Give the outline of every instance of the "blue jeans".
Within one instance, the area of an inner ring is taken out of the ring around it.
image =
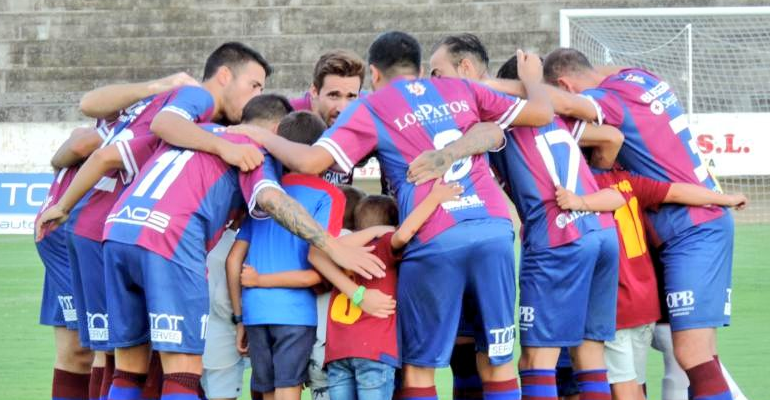
[[[393,398],[395,368],[382,362],[359,358],[347,358],[329,363],[327,367],[328,371],[328,390],[331,400],[389,400]]]

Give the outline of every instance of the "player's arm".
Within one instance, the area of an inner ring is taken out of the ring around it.
[[[542,83],[543,75],[542,63],[536,54],[525,53],[521,50],[517,50],[517,56],[518,60],[517,67],[519,76],[524,87],[527,102],[511,124],[517,126],[540,126],[548,124],[553,120],[554,110],[553,106],[546,90],[546,85]]]
[[[442,149],[425,151],[412,161],[407,172],[407,180],[417,185],[442,177],[454,162],[463,158],[492,151],[500,148],[504,142],[504,132],[497,124],[489,122],[481,122],[474,125],[460,138]]]
[[[558,206],[563,210],[602,212],[608,212],[613,211],[621,207],[625,202],[623,196],[616,189],[606,188],[590,194],[580,196],[571,191],[557,185],[556,192],[556,198]]]
[[[375,276],[380,277],[384,276],[385,264],[370,252],[373,248],[349,246],[341,243],[331,236],[302,206],[280,189],[273,187],[266,187],[256,193],[256,201],[260,208],[272,217],[275,221],[294,234],[302,238],[326,253],[339,265],[344,268],[355,272],[363,276]]]
[[[233,315],[238,316],[242,316],[243,312],[241,300],[241,293],[240,272],[249,248],[249,242],[242,240],[236,240],[233,245],[226,259],[226,278],[229,296],[233,310]],[[241,354],[245,354],[248,350],[248,343],[242,321],[236,325],[236,347]]]
[[[694,206],[715,205],[731,207],[741,210],[745,208],[748,202],[747,196],[741,194],[726,194],[718,193],[701,186],[687,183],[672,183],[663,201],[665,203],[676,203],[686,205]]]
[[[185,73],[181,72],[163,78],[139,83],[117,84],[101,87],[88,92],[81,98],[80,109],[83,114],[93,118],[113,120],[120,111],[147,97],[184,85],[199,85],[197,81]]]
[[[358,285],[339,268],[329,256],[317,248],[311,247],[308,257],[308,259],[318,272],[322,274],[327,280],[349,298],[353,300],[356,291],[360,290]],[[371,315],[381,318],[386,318],[395,313],[396,302],[392,296],[383,293],[376,289],[364,289],[363,296],[363,300],[358,306],[364,311]]]
[[[581,147],[592,147],[591,159],[589,161],[592,166],[603,169],[611,169],[624,142],[624,136],[617,128],[607,125],[603,125],[599,126],[591,124],[585,124],[582,134],[578,137],[578,142]]]
[[[74,129],[69,137],[58,149],[51,160],[51,165],[56,169],[60,169],[70,167],[77,164],[86,158],[102,144],[103,140],[102,136],[93,128],[88,128],[80,127]]]
[[[254,267],[244,264],[240,276],[241,285],[245,287],[254,287],[271,288],[275,287],[292,288],[306,288],[314,286],[322,282],[320,274],[314,270],[299,270],[276,273],[264,274],[259,273]]]
[[[596,121],[598,118],[598,112],[596,107],[591,100],[582,96],[570,93],[561,89],[548,85],[544,85],[544,89],[552,105],[553,109],[556,114],[572,117],[588,121]],[[528,93],[523,82],[518,80],[491,78],[483,81],[487,85],[496,90],[507,94],[519,97],[526,97]]]
[[[439,205],[449,201],[458,200],[465,188],[456,183],[449,185],[442,184],[439,178],[434,183],[430,193],[411,212],[391,237],[391,246],[393,250],[400,250],[404,248],[430,217]]]
[[[43,228],[54,230],[68,219],[70,211],[75,205],[90,189],[94,187],[107,172],[114,169],[123,169],[124,165],[118,147],[123,142],[120,142],[95,151],[82,166],[78,171],[73,180],[57,204],[51,206],[42,214],[36,223],[36,232],[38,240],[42,238]]]

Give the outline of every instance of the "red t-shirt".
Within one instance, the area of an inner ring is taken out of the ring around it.
[[[395,314],[387,318],[378,318],[365,313],[357,306],[353,305],[350,299],[336,288],[332,290],[327,319],[327,338],[325,363],[348,358],[362,358],[382,362],[395,367],[400,367],[399,355],[397,341],[397,328]],[[400,260],[393,252],[391,245],[392,232],[368,244],[376,246],[372,253],[382,260],[386,267],[386,277],[378,279],[367,280],[356,275],[352,278],[358,285],[362,285],[369,289],[376,289],[395,298],[396,294],[397,276],[396,264]]]
[[[645,209],[655,208],[663,202],[670,187],[670,183],[658,181],[637,175],[633,175],[624,170],[615,169],[594,175],[600,188],[614,187],[625,197],[626,204],[614,212],[620,244],[619,284],[617,310],[617,329],[626,329],[657,321],[661,317],[659,304],[657,280],[648,247],[643,220]]]

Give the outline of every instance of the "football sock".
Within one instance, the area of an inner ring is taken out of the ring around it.
[[[91,374],[78,374],[54,368],[52,384],[52,400],[85,400],[89,398],[89,383]]]
[[[557,400],[558,398],[556,383],[556,369],[532,369],[530,370],[524,370],[520,371],[521,387],[521,400]]]
[[[712,360],[698,365],[685,371],[690,381],[690,393],[693,400],[732,400],[732,395],[722,373],[720,365],[717,360]]]
[[[521,400],[521,392],[518,384],[518,380],[515,378],[507,381],[497,382],[485,382],[483,385],[483,400]]]
[[[406,387],[401,390],[400,396],[400,400],[438,400],[437,394],[435,386],[424,388],[418,388]]]
[[[114,375],[107,399],[110,400],[140,400],[141,391],[147,376],[146,374],[138,374],[120,370],[115,370]]]
[[[105,365],[103,371],[103,375],[101,383],[100,395],[100,399],[106,400],[111,389],[113,377],[115,373],[115,358],[113,354],[106,354]]]
[[[172,373],[163,375],[163,381],[162,400],[198,400],[201,375],[192,373]]]
[[[159,353],[157,351],[153,351],[151,357],[148,370],[147,378],[143,387],[141,395],[141,400],[156,400],[161,399],[163,378],[163,373],[161,361]]]
[[[584,370],[575,372],[574,376],[577,381],[580,392],[580,400],[611,400],[611,395],[610,386],[607,377],[607,369],[595,369],[593,370]]]
[[[89,393],[88,398],[91,400],[98,400],[102,399],[101,394],[101,388],[104,372],[104,367],[92,367],[89,384]]]

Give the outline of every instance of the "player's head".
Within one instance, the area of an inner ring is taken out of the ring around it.
[[[286,97],[276,94],[263,94],[252,98],[244,107],[242,113],[242,123],[260,126],[276,133],[278,125],[284,117],[293,111],[291,104]]]
[[[383,195],[370,195],[363,198],[356,207],[354,212],[355,220],[355,226],[356,230],[360,230],[379,225],[397,226],[398,222],[398,210],[396,202],[392,197]]]
[[[313,82],[310,88],[311,99],[313,108],[329,126],[333,124],[340,112],[346,108],[348,103],[357,99],[363,84],[365,73],[364,61],[354,53],[346,50],[333,50],[322,55],[314,67]]]
[[[369,47],[368,55],[372,84],[372,88],[376,90],[382,87],[392,79],[399,76],[419,76],[421,73],[421,49],[417,40],[409,34],[398,31],[389,31],[379,35]]]
[[[353,231],[355,228],[355,222],[354,213],[355,209],[361,200],[367,196],[365,192],[351,185],[340,184],[336,186],[344,193],[346,199],[345,208],[343,219],[343,228]]]
[[[210,55],[205,64],[203,80],[205,85],[215,98],[216,103],[219,108],[217,112],[231,122],[236,123],[241,121],[241,112],[248,101],[255,96],[261,94],[268,76],[272,73],[272,69],[265,58],[257,51],[239,42],[229,42],[223,44]]]
[[[497,78],[506,79],[518,80],[519,78],[517,61],[517,57],[518,56],[514,55],[503,64],[498,70],[496,76]],[[539,60],[543,61],[542,56]]]
[[[315,143],[327,127],[325,123],[314,113],[306,111],[294,111],[285,116],[279,123],[277,131],[278,135],[286,139],[291,141],[308,145]]]
[[[553,51],[547,55],[543,63],[544,73],[544,78],[549,84],[560,87],[565,90],[575,93],[579,93],[596,85],[595,74],[593,67],[585,55],[576,49],[568,48],[561,48]]]
[[[440,77],[457,77],[475,80],[480,80],[486,75],[488,68],[489,60],[488,53],[478,37],[469,33],[446,36],[434,45],[429,63],[430,67],[431,76]]]

